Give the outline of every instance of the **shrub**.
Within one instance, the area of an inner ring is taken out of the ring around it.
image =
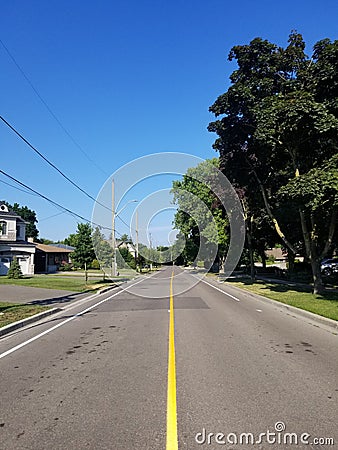
[[[98,260],[96,259],[95,259],[91,262],[90,267],[92,269],[100,269],[100,264]]]
[[[73,265],[70,263],[62,262],[60,266],[58,268],[59,271],[71,271],[73,269]]]
[[[11,263],[10,267],[7,274],[7,277],[11,279],[19,279],[23,277],[23,275],[18,261],[16,257],[15,256]]]

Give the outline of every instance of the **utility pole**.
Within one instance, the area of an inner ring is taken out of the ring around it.
[[[138,264],[139,251],[139,247],[138,230],[138,212],[136,209],[135,216],[135,222],[136,240],[136,269]]]
[[[150,250],[150,268],[151,272],[153,268],[152,261],[152,236],[150,232],[149,234]]]
[[[112,182],[112,277],[116,277],[116,254],[115,235],[115,183],[113,179]]]

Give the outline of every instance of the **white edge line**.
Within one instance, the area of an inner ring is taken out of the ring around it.
[[[29,344],[60,327],[80,316],[93,309],[105,302],[111,299],[126,289],[121,289],[121,290],[106,298],[89,307],[82,311],[70,317],[39,334],[4,352],[0,354],[0,359],[5,357],[19,349]],[[140,280],[128,287],[129,288],[136,285],[145,280],[149,279],[149,277]]]
[[[196,278],[208,285],[220,292],[228,296],[234,300],[238,302],[240,302],[240,300],[234,296],[217,287],[206,281],[202,278],[197,277],[193,275]]]

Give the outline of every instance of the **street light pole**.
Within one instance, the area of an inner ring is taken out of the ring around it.
[[[136,239],[136,270],[137,268],[138,263],[139,249],[138,232],[138,212],[136,209],[135,216],[135,221]]]
[[[125,209],[128,204],[134,202],[138,202],[138,200],[131,200],[126,203],[117,213],[115,210],[115,183],[113,178],[112,183],[112,235],[112,277],[115,277],[117,272],[116,269],[117,269],[116,252],[115,230],[115,218]]]
[[[112,277],[116,277],[116,254],[115,235],[115,183],[113,178],[112,183]]]

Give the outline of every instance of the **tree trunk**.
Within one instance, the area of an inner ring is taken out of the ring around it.
[[[295,248],[288,240],[285,235],[282,231],[276,218],[272,212],[271,208],[269,204],[266,192],[263,184],[259,178],[256,172],[251,163],[247,160],[248,163],[256,179],[261,192],[266,211],[272,222],[277,233],[284,243],[286,247],[295,253],[296,253],[296,249]]]
[[[295,260],[295,255],[289,248],[288,250],[287,256],[288,258],[288,275],[290,279],[292,278],[294,274]]]
[[[312,258],[311,263],[312,272],[313,276],[313,281],[314,285],[313,294],[321,294],[324,290],[324,286],[322,282],[321,267],[321,262],[319,258]]]
[[[267,259],[264,249],[261,251],[261,255],[262,265],[265,270],[266,268],[266,263]]]
[[[256,280],[255,279],[255,274],[254,257],[252,243],[252,239],[250,231],[248,229],[247,234],[247,238],[249,254],[250,262],[250,276],[252,281]]]
[[[87,285],[88,278],[87,267],[87,263],[85,263],[85,281]]]

